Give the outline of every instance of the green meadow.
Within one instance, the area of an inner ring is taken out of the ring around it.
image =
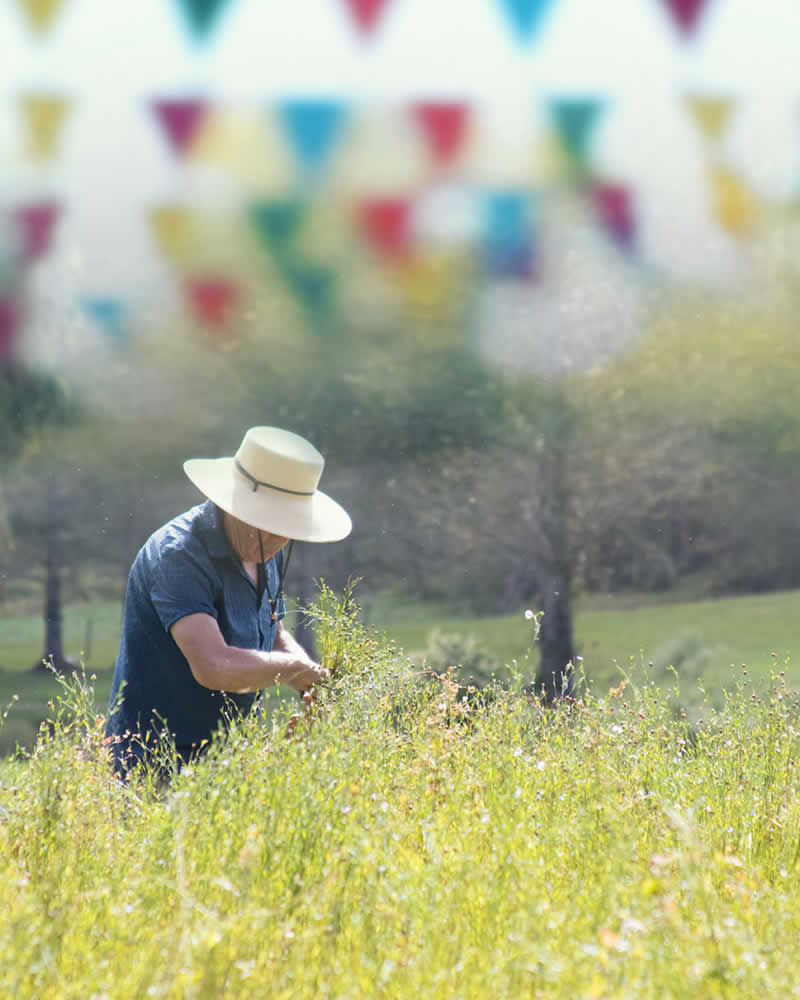
[[[792,678],[792,655],[800,644],[800,627],[797,622],[800,591],[698,600],[675,599],[657,604],[651,595],[589,596],[577,602],[575,630],[580,659],[575,668],[600,689],[615,686],[627,674],[652,663],[651,676],[671,686],[675,672],[680,680],[680,700],[688,711],[696,711],[704,699],[698,681],[716,706],[744,665],[756,681],[767,678],[779,662]],[[530,679],[535,671],[536,651],[532,627],[521,608],[506,616],[468,617],[441,605],[416,605],[384,594],[364,601],[364,617],[386,634],[419,666],[425,664],[433,632],[472,640],[494,666],[496,679],[505,683],[515,671]],[[12,752],[17,743],[30,747],[50,699],[59,691],[56,679],[47,671],[32,673],[30,667],[41,659],[42,619],[27,608],[26,612],[0,618],[0,706],[5,707],[17,696],[0,737],[0,753]],[[64,618],[65,653],[96,676],[97,710],[104,711],[111,682],[111,671],[120,638],[121,608],[118,602],[93,601],[67,605]],[[489,676],[475,678],[485,684]]]
[[[452,672],[434,673],[360,618],[351,604],[328,597],[316,610],[321,657],[333,674],[316,714],[286,738],[288,704],[278,698],[166,784],[150,771],[122,786],[109,773],[92,675],[57,682],[49,726],[31,753],[4,762],[0,775],[0,995],[27,1000],[47,998],[280,998],[608,998],[785,997],[799,995],[800,921],[800,716],[783,655],[789,632],[738,639],[747,629],[724,632],[712,610],[733,624],[771,614],[757,599],[701,606],[673,607],[583,609],[580,629],[596,619],[597,656],[626,661],[628,680],[606,663],[615,684],[578,682],[575,698],[548,708],[526,692],[524,671],[509,670],[481,692],[467,690]],[[690,721],[679,709],[684,680],[649,663],[641,615],[655,631],[653,646],[670,643],[682,627],[701,631],[705,641],[680,648],[720,650],[725,696],[698,696],[702,716]],[[521,614],[483,624],[480,641],[525,644],[529,627]],[[411,646],[426,639],[419,620],[391,628]],[[624,641],[615,635],[625,621],[631,627]],[[745,657],[759,667],[727,666]]]

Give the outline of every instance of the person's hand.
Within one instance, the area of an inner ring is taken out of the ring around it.
[[[329,679],[329,671],[307,657],[295,660],[293,673],[287,679],[287,683],[300,694],[304,694],[313,690],[315,686],[325,682]]]
[[[304,708],[302,714],[298,712],[291,715],[287,724],[286,738],[292,737],[301,721],[305,722],[306,726],[310,726],[317,709],[317,697],[314,689],[310,689],[302,693],[302,699],[304,704]]]

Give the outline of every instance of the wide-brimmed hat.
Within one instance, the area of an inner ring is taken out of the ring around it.
[[[350,533],[352,525],[349,515],[338,503],[317,488],[324,464],[323,456],[308,440],[290,431],[267,426],[249,428],[234,457],[186,460],[183,467],[188,477],[201,492],[223,510],[249,525],[287,538],[311,542],[328,542],[342,539]]]

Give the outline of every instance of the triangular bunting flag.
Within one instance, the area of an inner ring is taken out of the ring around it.
[[[306,210],[306,203],[298,198],[281,199],[260,201],[252,204],[248,211],[249,219],[265,246],[276,254],[284,253],[302,224]]]
[[[179,4],[191,34],[196,41],[203,41],[207,39],[224,6],[230,1],[228,0],[179,0]]]
[[[405,293],[409,306],[420,315],[434,321],[441,321],[455,305],[463,300],[463,294],[469,280],[468,257],[464,254],[430,251],[422,253],[416,253],[403,265],[394,269],[393,274]],[[450,324],[445,324],[438,329],[443,337],[452,336]]]
[[[363,34],[367,35],[374,31],[388,0],[343,0],[348,8],[358,27]]]
[[[163,129],[173,151],[181,156],[185,154],[199,126],[208,110],[209,105],[206,100],[193,98],[172,100],[167,99],[153,101],[153,110]]]
[[[124,306],[118,299],[100,297],[98,298],[84,298],[81,303],[84,310],[89,317],[100,326],[107,335],[115,341],[120,342],[124,339]]]
[[[552,4],[552,0],[498,0],[508,18],[512,28],[519,41],[526,42],[531,40],[537,33],[541,26],[548,11]]]
[[[56,153],[64,122],[72,104],[69,99],[57,96],[28,94],[20,97],[20,104],[26,128],[28,153],[31,157],[41,160],[52,160]]]
[[[285,130],[291,142],[294,151],[300,161],[307,169],[320,169],[325,164],[343,123],[345,112],[344,103],[333,100],[311,99],[299,99],[283,101],[278,109]]]
[[[409,198],[376,198],[363,201],[360,207],[360,219],[362,230],[371,244],[387,258],[397,260],[406,257],[410,249],[410,232],[409,223],[412,204]]]
[[[630,249],[633,243],[635,232],[635,227],[632,209],[632,195],[630,189],[623,185],[604,182],[598,182],[593,186],[592,197],[599,216],[608,231],[617,244],[624,249]]]
[[[16,341],[19,333],[21,317],[21,310],[17,300],[8,295],[0,295],[0,366],[8,365],[14,358]]]
[[[574,165],[582,171],[587,167],[592,133],[600,113],[604,109],[605,101],[601,98],[565,98],[553,98],[549,103],[550,114],[557,134],[565,151]]]
[[[63,4],[63,0],[18,0],[30,27],[36,34],[45,35],[51,27]]]
[[[53,229],[61,212],[61,206],[54,202],[42,202],[20,207],[16,211],[16,219],[21,231],[22,252],[25,261],[29,262],[42,256],[49,250]]]
[[[336,275],[331,269],[311,263],[291,261],[283,270],[284,277],[295,296],[318,321],[331,315],[335,291]]]
[[[229,320],[238,296],[238,289],[233,281],[219,277],[211,278],[190,278],[185,281],[185,290],[194,315],[206,325],[219,328],[225,326]]]
[[[413,112],[423,131],[434,159],[439,163],[446,163],[453,159],[459,151],[463,143],[468,123],[469,109],[467,105],[461,102],[455,103],[420,102],[414,105]]]
[[[160,248],[169,261],[174,264],[178,264],[186,258],[190,243],[191,215],[190,211],[181,205],[165,205],[152,209],[149,216],[152,229]]]
[[[505,191],[488,193],[485,201],[486,221],[485,242],[486,264],[489,273],[495,276],[528,279],[534,275],[534,237],[532,232],[534,221],[532,217],[535,206],[534,197],[528,192]]]
[[[686,104],[692,119],[704,140],[711,144],[717,145],[724,139],[734,108],[734,101],[731,97],[690,95],[686,99]]]
[[[692,34],[696,29],[699,18],[708,0],[661,0],[667,8],[680,32],[687,36]]]
[[[709,169],[709,175],[714,213],[720,224],[733,235],[740,237],[751,235],[757,227],[759,211],[759,204],[755,195],[743,179],[728,168],[713,164]]]

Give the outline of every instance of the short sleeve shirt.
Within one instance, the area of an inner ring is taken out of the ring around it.
[[[180,515],[156,531],[139,551],[129,573],[120,646],[113,678],[106,735],[119,737],[129,733],[152,739],[167,729],[178,748],[195,747],[210,739],[227,718],[250,711],[258,694],[239,694],[213,691],[199,684],[169,630],[176,621],[190,614],[205,613],[216,619],[225,641],[231,646],[269,651],[273,646],[278,621],[286,613],[282,596],[278,601],[276,622],[272,618],[269,595],[278,595],[283,552],[265,563],[267,587],[261,597],[225,535],[219,511],[210,500]]]

